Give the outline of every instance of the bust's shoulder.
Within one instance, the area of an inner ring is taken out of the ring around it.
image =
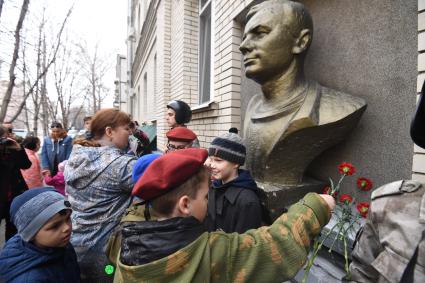
[[[320,124],[330,123],[346,117],[354,113],[355,112],[365,108],[367,105],[365,100],[359,97],[333,89],[317,84],[320,89],[321,93],[319,113],[320,115]]]

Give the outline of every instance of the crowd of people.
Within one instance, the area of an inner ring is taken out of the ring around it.
[[[1,179],[0,204],[1,218],[6,220],[6,243],[0,254],[0,282],[245,282],[282,282],[293,277],[306,261],[311,241],[329,221],[336,202],[332,196],[309,193],[273,222],[267,217],[261,199],[261,192],[249,171],[239,168],[245,164],[246,150],[244,142],[235,128],[213,139],[207,149],[200,148],[196,134],[186,126],[191,120],[190,108],[184,101],[171,101],[167,106],[166,120],[170,129],[166,134],[168,140],[164,154],[151,152],[147,136],[127,114],[117,109],[102,109],[88,120],[86,134],[71,139],[60,122],[51,123],[51,134],[43,140],[40,163],[37,153],[41,147],[38,137],[26,137],[20,144],[13,139],[8,128],[0,126]]]

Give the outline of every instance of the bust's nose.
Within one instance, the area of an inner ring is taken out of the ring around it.
[[[252,42],[249,38],[248,35],[242,42],[240,45],[239,49],[243,55],[244,55],[249,52],[252,51]]]

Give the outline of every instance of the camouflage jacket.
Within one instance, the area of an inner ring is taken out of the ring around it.
[[[250,230],[243,234],[218,232],[204,233],[198,238],[187,246],[168,256],[143,265],[133,266],[124,265],[118,258],[114,282],[124,282],[128,283],[135,282],[281,282],[293,277],[306,261],[311,240],[330,219],[330,211],[326,203],[316,193],[309,193],[298,203],[290,207],[288,213],[281,215],[272,225]]]
[[[353,260],[350,266],[351,275],[350,282],[425,282],[425,186],[415,181],[406,181],[402,180],[385,185],[375,190],[372,194],[371,210],[363,230],[359,233],[358,240],[352,255]]]

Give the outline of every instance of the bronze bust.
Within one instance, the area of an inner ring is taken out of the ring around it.
[[[304,60],[312,40],[313,32],[313,23],[310,15],[302,3],[279,0],[269,0],[254,6],[249,10],[240,49],[242,53],[246,76],[261,85],[262,93],[255,96],[250,100],[245,116],[243,132],[247,149],[246,166],[258,181],[266,183],[299,186],[303,184],[304,171],[311,161],[325,150],[342,141],[353,130],[367,106],[363,99],[326,87],[306,78],[304,72]]]

